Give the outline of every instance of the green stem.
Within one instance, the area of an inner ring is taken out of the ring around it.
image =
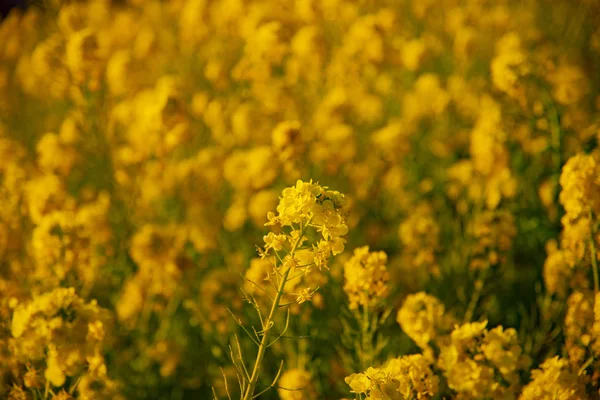
[[[369,314],[369,310],[367,306],[363,306],[363,311],[361,327],[361,340],[362,344],[361,353],[361,366],[362,370],[366,370],[368,367],[372,366],[373,358],[373,342],[372,344],[373,335],[371,329]]]
[[[554,188],[554,201],[558,202],[560,191],[560,178],[562,166],[562,156],[561,152],[562,142],[559,117],[555,107],[551,105],[551,132],[552,160],[555,170],[553,178]]]
[[[253,398],[260,371],[262,361],[264,357],[268,343],[273,322],[276,310],[279,308],[280,303],[291,268],[288,268],[284,273],[278,286],[277,293],[274,299],[268,316],[263,325],[263,335],[259,347],[257,355],[247,388],[244,393],[243,400],[250,400]],[[304,235],[304,227],[301,227],[300,234],[289,253],[292,258]]]
[[[475,282],[475,289],[472,295],[467,309],[464,318],[464,323],[470,322],[473,316],[474,311],[481,296],[488,270],[490,267],[489,263],[486,264],[481,272],[479,278]]]
[[[581,376],[584,371],[589,367],[594,360],[594,356],[591,356],[582,366],[578,371],[578,376]]]
[[[598,270],[597,255],[594,238],[594,230],[592,218],[592,214],[591,209],[589,213],[590,225],[590,249],[591,253],[592,265],[594,284],[594,288],[596,293],[598,292],[600,287],[599,282]]]

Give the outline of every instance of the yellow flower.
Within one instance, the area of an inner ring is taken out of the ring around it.
[[[285,371],[278,382],[278,387],[277,391],[281,400],[309,400],[315,398],[316,395],[314,387],[312,383],[312,377],[310,373],[303,369],[296,368]]]
[[[505,396],[514,397],[519,387],[519,373],[527,366],[528,358],[522,355],[522,351],[518,343],[516,331],[512,329],[505,330],[500,326],[490,331],[486,330],[487,321],[468,323],[456,327],[450,336],[450,343],[443,345],[439,362],[447,378],[449,387],[467,398],[482,398],[487,397],[500,398]],[[496,378],[499,374],[507,385],[501,385]]]
[[[154,267],[164,268],[166,264],[174,261],[177,255],[183,247],[184,243],[183,233],[174,226],[170,226],[144,225],[134,236],[132,240],[130,253],[134,261],[144,270],[148,270]]]
[[[588,347],[593,337],[593,326],[595,318],[594,309],[594,298],[591,292],[574,291],[567,299],[567,309],[564,322],[565,348],[568,354],[571,365],[579,366],[583,364],[588,357]]]
[[[271,190],[262,190],[251,197],[249,201],[248,208],[248,212],[253,221],[255,225],[259,226],[263,226],[267,221],[267,217],[266,219],[267,212],[275,208],[278,202],[278,200],[276,192]]]
[[[470,232],[476,241],[472,252],[473,254],[470,266],[475,269],[480,268],[487,268],[491,265],[502,264],[506,259],[506,255],[512,246],[512,242],[517,233],[513,216],[511,213],[500,210],[494,211],[487,210],[475,216],[470,228]]]
[[[600,183],[597,179],[600,169],[600,162],[598,162],[598,157],[600,153],[596,152],[590,155],[579,153],[569,159],[563,167],[560,178],[560,184],[562,188],[559,197],[559,199],[565,210],[566,214],[563,221],[565,225],[581,216],[587,217],[587,213],[591,210],[599,214],[600,210]]]
[[[549,77],[554,86],[553,95],[558,102],[565,105],[572,105],[580,101],[588,91],[589,84],[584,73],[579,66],[575,65],[564,64],[558,67]]]
[[[404,65],[408,70],[412,71],[416,71],[419,67],[422,61],[426,54],[427,48],[425,42],[421,39],[416,39],[410,41],[403,45],[402,50],[402,60]]]
[[[402,395],[401,399],[409,399],[413,398],[422,399],[427,399],[435,396],[439,389],[439,379],[434,373],[431,368],[430,362],[421,354],[415,354],[391,359],[385,363],[384,368],[397,387],[397,391]]]
[[[45,372],[45,376],[47,380],[55,386],[59,387],[63,385],[66,379],[64,372],[60,367],[60,365],[57,359],[57,353],[55,348],[50,347],[48,353],[47,363],[47,367]]]
[[[371,385],[371,380],[365,374],[359,373],[361,374],[352,374],[346,377],[345,381],[351,388],[354,393],[360,394],[365,393],[370,389]]]
[[[588,398],[583,382],[577,374],[570,371],[567,361],[557,356],[546,360],[541,364],[540,369],[533,370],[531,374],[531,382],[525,386],[519,400],[540,400],[550,398],[560,400],[582,400]]]
[[[414,399],[429,399],[437,393],[439,388],[439,378],[433,374],[429,361],[422,354],[416,354],[388,360],[381,368],[369,367],[364,373],[352,374],[346,377],[345,381],[355,394],[367,394],[367,399],[393,400]]]
[[[544,264],[543,275],[546,288],[551,294],[557,294],[564,296],[569,286],[569,280],[573,271],[567,262],[564,250],[559,249],[555,240],[548,242],[546,248],[548,253]]]
[[[20,360],[35,361],[45,359],[46,366],[45,377],[53,386],[61,387],[66,381],[67,377],[75,376],[86,370],[91,371],[95,368],[106,368],[102,358],[100,364],[92,368],[88,361],[89,356],[102,354],[105,339],[104,326],[109,320],[108,311],[99,307],[95,301],[86,302],[76,294],[74,288],[58,288],[49,292],[36,296],[29,302],[24,302],[17,306],[13,315],[11,330],[15,339],[14,356]]]
[[[250,150],[237,150],[232,153],[226,161],[224,167],[224,177],[232,186],[239,190],[256,190],[268,187],[278,175],[277,164],[273,163],[274,156],[271,149],[266,146],[262,147],[256,147]]]
[[[434,117],[443,113],[448,105],[450,100],[448,92],[441,86],[440,79],[436,74],[424,74],[419,77],[414,86],[414,90],[406,95],[404,101],[406,120],[410,124],[419,122],[423,118]]]
[[[429,273],[438,274],[438,267],[436,257],[436,252],[439,247],[439,235],[440,229],[433,215],[432,209],[429,205],[424,203],[417,206],[400,225],[398,231],[399,237],[403,247],[403,265],[409,273],[419,276],[427,276]]]
[[[367,308],[375,306],[383,302],[388,293],[389,289],[387,285],[389,278],[389,274],[386,269],[387,255],[383,252],[369,252],[369,247],[365,246],[356,249],[352,258],[344,264],[344,290],[348,296],[350,309],[356,309],[359,305]]]
[[[282,251],[284,246],[288,241],[288,237],[283,234],[274,234],[273,232],[269,232],[263,239],[265,243],[265,250],[267,251],[272,248],[273,250],[278,251]]]
[[[420,348],[425,349],[429,347],[429,343],[450,329],[450,325],[451,319],[445,315],[445,306],[436,298],[423,292],[408,295],[397,314],[397,321],[400,325],[402,329]]]
[[[518,81],[523,76],[528,72],[527,57],[521,47],[521,39],[516,33],[512,32],[507,34],[498,41],[496,45],[496,56],[491,62],[492,79],[495,86],[506,93],[515,98],[520,97],[519,100],[524,99],[524,92]]]
[[[98,37],[92,29],[87,28],[73,34],[69,39],[66,46],[66,52],[65,63],[77,80],[82,80],[88,77],[93,77],[88,74],[95,74],[99,73],[100,64],[102,53],[101,46],[99,42]]]

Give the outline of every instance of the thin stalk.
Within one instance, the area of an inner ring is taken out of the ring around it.
[[[552,160],[555,170],[553,178],[554,188],[554,201],[557,203],[560,191],[560,182],[559,184],[562,166],[562,156],[561,152],[562,142],[562,135],[561,133],[559,116],[554,106],[551,102],[551,98],[548,94],[548,105],[550,108],[551,116],[550,114],[551,122],[550,126],[551,130],[551,142]]]
[[[269,333],[271,329],[271,324],[274,318],[275,312],[279,305],[290,270],[288,269],[281,280],[274,300],[268,316],[263,327],[263,335],[261,340],[253,369],[248,386],[243,398],[245,400],[250,400],[253,396],[258,379],[260,368],[267,346],[269,337]]]
[[[291,270],[289,267],[283,274],[278,286],[276,295],[274,299],[268,316],[263,325],[263,335],[259,347],[257,355],[247,388],[244,393],[243,400],[250,400],[254,397],[254,393],[259,376],[261,365],[269,342],[269,338],[276,310],[279,308],[280,302]],[[303,226],[300,231],[300,235],[295,242],[290,252],[290,256],[293,257],[304,235],[305,228]]]
[[[585,370],[589,367],[594,360],[594,356],[591,356],[582,366],[579,370],[577,375],[580,376],[582,375]]]
[[[592,218],[592,214],[591,209],[589,213],[590,225],[590,247],[593,271],[594,287],[596,294],[599,290],[599,277],[598,270],[597,255],[594,238],[594,232]]]
[[[371,365],[373,356],[372,342],[373,338],[373,334],[371,330],[371,325],[369,315],[369,311],[367,306],[363,306],[363,311],[361,327],[361,340],[362,344],[361,349],[361,367],[364,371]]]
[[[487,270],[491,267],[487,262],[483,270],[480,272],[479,277],[475,282],[475,289],[472,295],[466,311],[464,318],[464,323],[467,323],[471,321],[473,314],[481,296],[487,275]]]

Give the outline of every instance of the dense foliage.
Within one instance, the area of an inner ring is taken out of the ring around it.
[[[584,399],[600,397],[600,304],[598,268],[600,230],[600,4],[595,0],[106,0],[72,1],[48,0],[11,13],[0,23],[0,397],[15,400],[256,398],[290,400],[333,399]]]

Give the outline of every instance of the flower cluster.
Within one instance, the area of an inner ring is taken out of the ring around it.
[[[476,269],[483,269],[487,267],[502,264],[506,261],[507,253],[512,248],[512,241],[517,232],[514,223],[514,217],[508,212],[486,211],[474,218],[471,233],[475,243],[470,267]]]
[[[353,257],[344,264],[344,290],[349,300],[349,305],[350,309],[355,309],[360,306],[370,308],[384,301],[389,291],[388,285],[389,275],[386,268],[387,256],[384,252],[370,252],[368,246],[366,246],[355,249]]]
[[[344,379],[355,394],[366,394],[368,399],[384,399],[397,400],[420,399],[430,399],[438,393],[439,379],[433,372],[430,363],[423,355],[417,354],[390,359],[380,368],[369,367],[364,373],[352,374]]]
[[[441,350],[440,363],[448,382],[449,387],[456,391],[461,398],[470,399],[493,397],[514,397],[518,391],[520,384],[519,374],[527,365],[528,361],[518,342],[517,333],[514,329],[504,329],[500,326],[490,330],[486,329],[487,321],[474,323],[468,323],[455,327],[451,334],[449,343],[443,346]],[[497,380],[497,376],[501,377],[501,381]]]
[[[403,330],[420,348],[424,350],[429,348],[429,343],[448,333],[451,328],[453,320],[452,317],[445,313],[445,307],[438,299],[424,292],[408,295],[397,314],[397,321]]]
[[[279,387],[278,392],[281,400],[307,400],[315,398],[315,390],[312,383],[312,378],[310,373],[303,369],[296,368],[285,371],[282,375],[278,383]]]
[[[425,204],[418,207],[400,224],[398,232],[400,241],[403,246],[403,258],[402,263],[406,273],[415,276],[417,286],[427,280],[430,275],[435,275],[439,273],[439,266],[437,262],[436,253],[439,247],[439,236],[440,228],[433,215],[432,208]]]
[[[271,232],[264,237],[265,245],[261,254],[265,256],[271,254],[271,249],[276,252],[284,250],[288,253],[300,248],[305,240],[304,232],[311,228],[320,233],[320,239],[312,244],[312,262],[308,265],[301,266],[306,269],[312,264],[320,268],[327,268],[327,262],[330,257],[343,252],[346,241],[343,237],[348,231],[343,209],[346,203],[344,195],[312,182],[305,182],[298,180],[295,186],[284,189],[277,208],[277,214],[270,211],[267,215],[268,221],[266,226],[276,226],[282,228],[288,227],[292,229],[287,233],[276,234]],[[292,267],[300,266],[299,260],[287,258],[283,261]]]
[[[24,362],[45,363],[44,377],[55,387],[62,387],[70,376],[81,376],[81,381],[77,389],[82,398],[92,398],[99,395],[107,396],[115,390],[115,384],[108,377],[103,353],[106,342],[106,333],[105,326],[110,323],[108,313],[94,302],[86,303],[76,294],[74,288],[60,288],[35,297],[30,301],[17,306],[13,316],[11,329],[14,339],[12,350],[16,357]],[[40,387],[41,381],[24,376],[25,386],[34,388]]]
[[[565,214],[561,220],[563,227],[561,246],[566,252],[568,265],[574,266],[583,260],[588,248],[588,243],[593,227],[594,222],[600,214],[600,182],[598,178],[600,171],[600,151],[589,155],[579,153],[568,160],[563,168],[560,178],[561,190],[559,198],[565,210]]]
[[[575,400],[588,398],[582,381],[575,373],[571,372],[567,361],[557,356],[548,359],[541,364],[540,369],[536,369],[532,371],[532,379],[530,383],[526,385],[519,399],[522,400],[539,400],[548,398],[552,398],[560,400]]]

